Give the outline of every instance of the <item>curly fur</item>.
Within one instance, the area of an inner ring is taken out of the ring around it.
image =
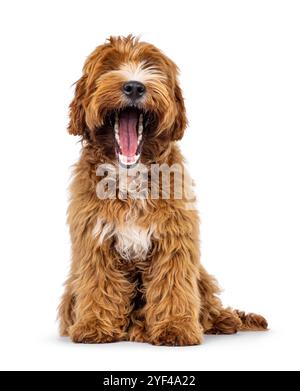
[[[81,136],[83,145],[80,161],[75,165],[68,216],[72,246],[72,260],[71,269],[59,309],[60,331],[62,335],[68,335],[74,342],[99,343],[126,340],[147,342],[158,345],[194,345],[202,343],[203,333],[234,333],[240,330],[262,330],[268,327],[263,317],[223,307],[219,298],[217,283],[205,270],[199,262],[199,221],[197,211],[186,208],[187,199],[111,199],[99,200],[95,191],[99,178],[96,174],[98,163],[116,164],[113,146],[112,131],[104,121],[109,110],[122,107],[126,104],[119,88],[129,73],[141,78],[147,87],[147,97],[143,107],[156,113],[156,118],[144,143],[141,159],[146,166],[152,163],[183,164],[183,158],[175,141],[181,139],[187,124],[183,97],[177,78],[177,66],[156,47],[129,37],[112,37],[104,44],[96,48],[85,63],[82,76],[76,85],[75,96],[70,106],[69,134]],[[141,73],[141,65],[147,69]]]

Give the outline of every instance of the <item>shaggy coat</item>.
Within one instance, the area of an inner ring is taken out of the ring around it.
[[[267,328],[267,323],[263,317],[222,307],[216,281],[206,271],[200,263],[199,238],[199,221],[197,212],[186,204],[190,201],[186,197],[176,198],[173,185],[170,198],[163,197],[160,183],[158,198],[136,199],[132,197],[120,197],[121,189],[117,186],[117,198],[99,199],[96,189],[102,174],[97,174],[98,164],[110,164],[113,168],[119,165],[118,157],[125,148],[124,139],[118,148],[118,127],[114,127],[115,113],[120,115],[120,137],[127,138],[128,144],[127,162],[136,157],[129,156],[129,149],[136,145],[136,136],[127,129],[127,136],[121,128],[125,120],[128,126],[136,117],[133,109],[144,115],[143,131],[139,162],[148,167],[153,164],[183,165],[183,158],[176,142],[182,138],[187,124],[184,103],[177,77],[178,73],[177,66],[156,47],[130,37],[112,37],[104,44],[98,47],[86,60],[82,76],[76,85],[75,96],[70,106],[69,134],[81,136],[83,146],[81,156],[74,169],[74,175],[70,190],[70,203],[68,214],[72,247],[72,260],[70,273],[65,285],[65,291],[59,308],[60,334],[69,336],[73,342],[100,343],[126,340],[152,343],[156,345],[194,345],[202,343],[203,333],[235,333],[240,330],[262,330]],[[143,89],[134,91],[143,96],[133,103],[128,96],[133,90],[123,90],[124,83],[132,80],[141,83]]]

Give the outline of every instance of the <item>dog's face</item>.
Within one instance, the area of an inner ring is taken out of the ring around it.
[[[181,91],[177,79],[177,66],[159,50],[152,45],[137,40],[130,36],[126,38],[110,38],[107,43],[98,47],[88,58],[83,69],[83,75],[76,85],[75,97],[70,106],[70,116],[69,133],[76,135],[80,135],[91,143],[96,143],[102,150],[103,155],[109,162],[116,159],[124,166],[129,167],[137,163],[141,158],[143,162],[151,162],[168,147],[172,141],[179,140],[183,135],[186,124],[185,109]]]

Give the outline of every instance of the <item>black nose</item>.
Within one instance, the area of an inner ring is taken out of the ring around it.
[[[123,86],[123,91],[126,96],[133,100],[136,100],[142,97],[145,93],[146,89],[145,85],[140,82],[136,81],[128,81],[130,82],[126,82]]]

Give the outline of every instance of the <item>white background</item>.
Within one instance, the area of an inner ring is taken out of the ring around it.
[[[9,0],[0,4],[0,90],[1,130],[0,277],[0,369],[7,369],[166,370],[299,369],[299,338],[300,186],[299,182],[300,148],[300,4],[296,1],[212,1],[173,0],[131,1],[74,1],[19,1]],[[68,270],[70,258],[70,244],[65,218],[70,167],[78,159],[80,144],[66,132],[68,106],[73,94],[72,83],[80,77],[83,62],[88,54],[110,34],[142,34],[142,38],[161,48],[179,65],[190,125],[181,144],[197,186],[202,223],[202,261],[208,270],[217,277],[224,291],[222,298],[226,305],[261,313],[267,317],[270,327],[268,332],[206,337],[203,346],[179,348],[158,347],[134,343],[118,343],[106,345],[77,345],[57,335],[56,310]]]

